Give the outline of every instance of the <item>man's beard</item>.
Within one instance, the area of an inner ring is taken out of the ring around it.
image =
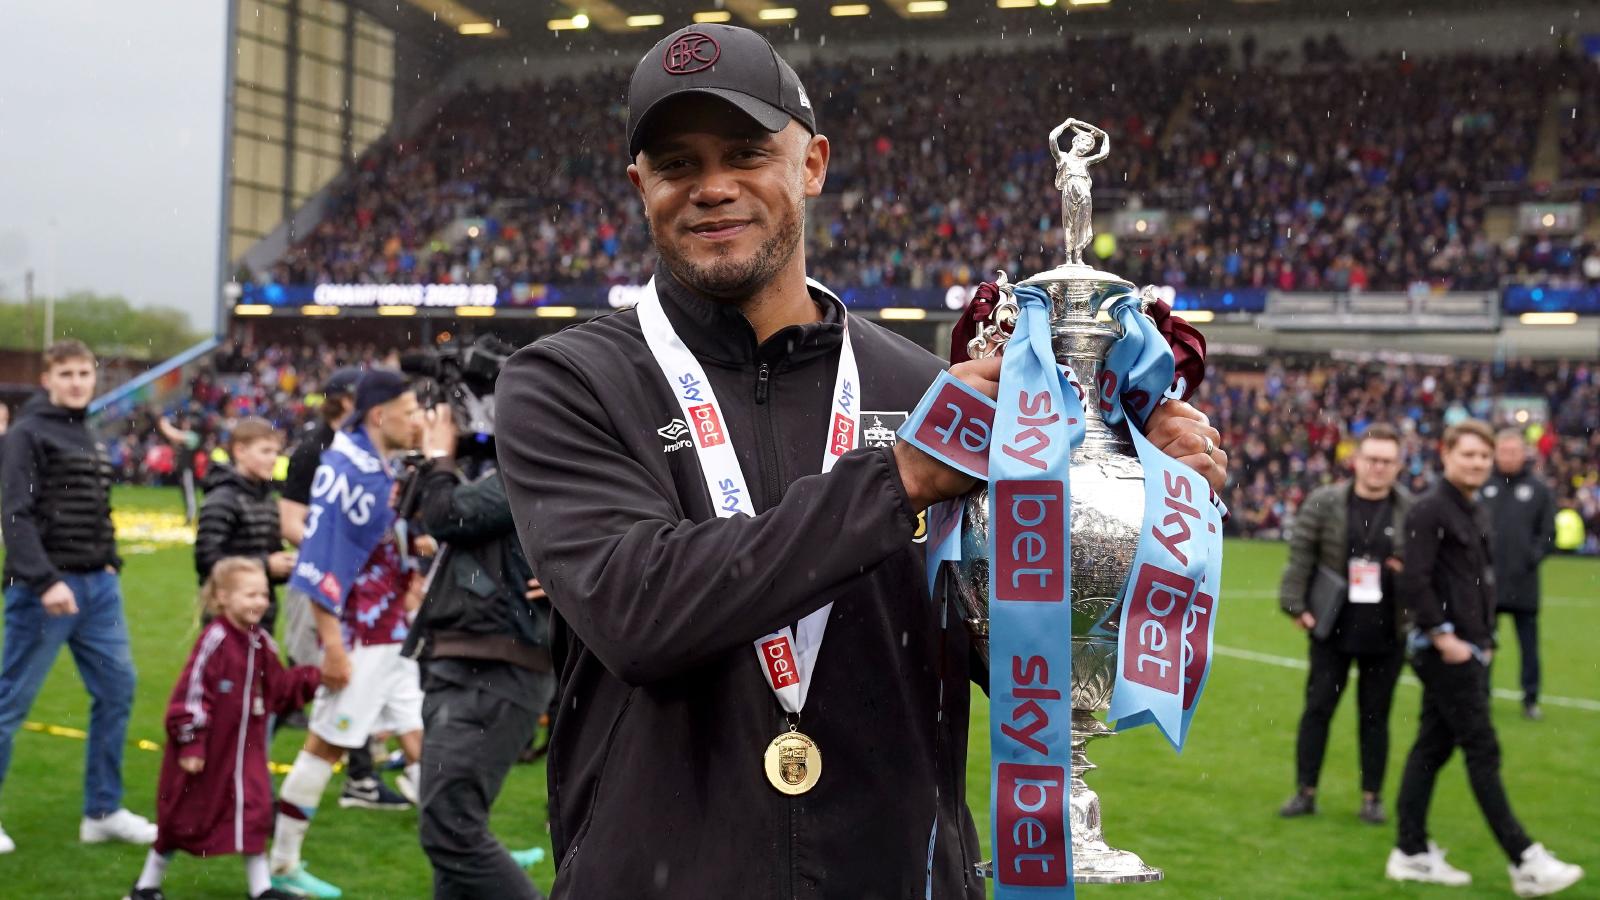
[[[719,258],[707,265],[693,263],[678,251],[678,246],[656,239],[655,244],[665,266],[678,281],[695,291],[711,298],[730,300],[742,300],[750,297],[772,280],[790,262],[799,246],[802,238],[803,202],[789,207],[780,218],[776,231],[760,245],[752,256],[745,260]],[[720,252],[725,255],[729,249],[721,248]]]

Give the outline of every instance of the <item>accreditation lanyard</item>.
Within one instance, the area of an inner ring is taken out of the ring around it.
[[[636,308],[647,345],[672,390],[689,427],[705,484],[719,518],[754,514],[754,508],[721,407],[699,361],[683,342],[667,318],[652,278]],[[805,704],[832,604],[828,604],[801,619],[797,628],[785,627],[760,638],[754,645],[764,676],[787,714],[798,715]],[[859,427],[860,383],[846,315],[838,369],[832,393],[821,471],[827,474],[842,455],[855,447]],[[814,280],[806,280],[809,287],[834,295]]]

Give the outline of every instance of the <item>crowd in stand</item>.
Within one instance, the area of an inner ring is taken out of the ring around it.
[[[1167,208],[1176,227],[1149,240],[1122,240],[1102,264],[1140,284],[1317,290],[1493,289],[1511,276],[1569,285],[1600,284],[1600,245],[1583,237],[1490,238],[1484,223],[1491,193],[1528,189],[1541,124],[1554,98],[1573,103],[1559,130],[1562,178],[1600,178],[1600,69],[1569,54],[1359,58],[1330,36],[1306,41],[1299,53],[1257,53],[1254,40],[1150,49],[1125,39],[1075,39],[1060,47],[951,55],[823,60],[801,70],[833,146],[827,190],[808,213],[808,270],[827,283],[852,287],[969,285],[999,270],[1031,272],[1059,263],[1060,229],[1044,110],[1092,121],[1109,133],[1111,157],[1094,172],[1102,206]],[[561,283],[642,283],[654,266],[640,204],[622,171],[623,76],[603,73],[521,86],[467,90],[447,101],[431,124],[403,142],[378,145],[356,164],[322,222],[262,278],[287,283],[494,282],[502,288]],[[1588,365],[1422,367],[1325,363],[1246,374],[1224,364],[1199,399],[1223,425],[1236,465],[1229,495],[1235,533],[1282,535],[1305,492],[1335,475],[1366,423],[1387,419],[1405,427],[1407,476],[1418,485],[1435,471],[1435,439],[1446,424],[1469,415],[1493,419],[1500,395],[1530,393],[1548,399],[1552,425],[1532,430],[1540,467],[1593,532],[1600,532],[1599,436],[1586,429],[1600,417],[1595,369]],[[211,453],[235,417],[259,414],[290,431],[313,416],[317,380],[336,365],[374,360],[376,347],[266,348],[223,351],[174,410],[177,428],[195,433],[201,457]],[[170,477],[176,467],[152,415],[133,419],[112,444],[114,460],[130,480]]]
[[[240,347],[231,343],[223,345],[197,369],[180,396],[169,398],[162,406],[140,409],[101,434],[119,482],[139,484],[177,484],[185,468],[194,471],[198,480],[203,479],[210,461],[217,458],[237,420],[255,415],[272,423],[280,434],[297,436],[304,425],[315,420],[321,401],[321,382],[339,366],[397,365],[396,351],[383,351],[372,345],[280,345]],[[174,441],[159,425],[164,417],[172,430],[193,436],[187,441]]]
[[[1232,513],[1228,528],[1236,536],[1283,538],[1301,501],[1313,488],[1342,476],[1358,435],[1372,422],[1390,422],[1402,431],[1403,485],[1418,491],[1438,475],[1437,440],[1446,425],[1471,416],[1502,425],[1526,425],[1537,471],[1552,485],[1558,504],[1580,512],[1588,535],[1586,552],[1600,553],[1600,465],[1600,364],[1585,362],[1414,364],[1312,360],[1256,367],[1249,360],[1213,359],[1210,374],[1193,401],[1215,421],[1231,454],[1231,477],[1225,496]],[[122,481],[141,483],[176,483],[183,464],[194,464],[199,477],[239,417],[259,415],[285,434],[296,435],[315,418],[320,399],[320,380],[338,366],[394,362],[396,353],[369,346],[272,347],[224,347],[193,380],[190,392],[161,411],[149,410],[124,421],[108,439]],[[192,448],[173,447],[156,424],[161,413],[196,436]],[[1525,423],[1514,417],[1519,409],[1529,413]]]
[[[1591,65],[1575,67],[1567,86],[1571,92],[1572,103],[1562,118],[1561,146],[1562,178],[1589,179],[1600,178],[1600,121],[1595,117],[1600,116],[1600,69]]]
[[[1174,227],[1151,240],[1123,239],[1103,264],[1137,281],[1196,287],[1260,287],[1295,290],[1493,289],[1507,276],[1551,274],[1569,281],[1600,283],[1600,252],[1580,238],[1492,240],[1485,232],[1486,190],[1527,188],[1541,119],[1554,96],[1579,97],[1561,135],[1563,176],[1599,178],[1594,147],[1600,88],[1592,63],[1554,52],[1536,55],[1355,58],[1331,37],[1307,42],[1300,54],[1257,55],[1253,42],[1175,46],[1157,52],[1126,39],[1074,40],[1059,48],[821,61],[802,70],[833,148],[827,191],[809,215],[811,274],[837,285],[935,287],[974,283],[998,270],[1037,271],[1060,261],[1058,207],[1044,135],[1048,109],[1097,123],[1110,134],[1111,157],[1094,172],[1101,206],[1166,208]],[[261,279],[290,283],[492,282],[514,293],[518,285],[642,283],[653,267],[639,202],[622,173],[622,75],[602,73],[516,87],[467,90],[451,99],[418,135],[372,149],[338,188],[329,215]]]
[[[1194,400],[1218,426],[1231,453],[1231,477],[1226,496],[1232,515],[1227,527],[1238,536],[1282,538],[1293,523],[1294,511],[1313,488],[1342,476],[1358,436],[1373,422],[1387,422],[1401,429],[1402,485],[1417,492],[1438,475],[1438,439],[1447,425],[1471,417],[1526,430],[1536,471],[1552,486],[1559,507],[1577,509],[1587,527],[1586,553],[1600,552],[1600,430],[1600,365],[1590,362],[1425,365],[1323,360],[1295,365],[1272,364],[1254,371],[1219,360]]]
[[[1189,202],[1198,226],[1194,234],[1158,241],[1141,260],[1135,280],[1201,287],[1263,287],[1287,290],[1402,290],[1421,280],[1444,288],[1494,288],[1506,270],[1506,258],[1484,232],[1484,185],[1525,180],[1535,141],[1545,83],[1530,60],[1519,58],[1448,57],[1419,63],[1385,59],[1340,66],[1336,73],[1321,66],[1288,72],[1260,66],[1215,76],[1178,123],[1169,150],[1166,174],[1193,195]]]

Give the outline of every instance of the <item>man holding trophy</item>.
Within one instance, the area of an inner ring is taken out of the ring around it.
[[[1011,372],[994,354],[944,370],[943,362],[846,308],[827,288],[805,277],[804,201],[821,193],[830,153],[811,102],[793,71],[755,31],[699,24],[665,37],[639,63],[629,88],[629,177],[640,193],[661,265],[639,307],[567,330],[517,353],[500,380],[502,468],[524,546],[558,613],[551,630],[561,687],[549,762],[552,837],[558,862],[554,897],[983,897],[978,843],[964,796],[969,679],[991,684],[973,641],[927,577],[926,556],[949,547],[951,509],[979,481],[903,437],[886,449],[859,440],[864,417],[908,415],[932,382],[965,392],[973,420],[945,430],[973,454],[989,452],[988,434],[1012,408],[1000,392]],[[1143,425],[1122,436],[1093,414],[1079,452],[1107,454],[1133,440],[1182,465],[1180,506],[1202,506],[1226,473],[1218,433],[1188,404],[1143,398]],[[1068,358],[1092,352],[1093,314],[1080,287],[1032,279],[1003,289],[1021,339],[1048,350],[1041,302],[1073,307],[1085,332],[1057,335]],[[1082,384],[1052,361],[1029,376],[1081,389],[1085,405],[1124,396],[1096,371]],[[1026,741],[1065,741],[1067,723],[1016,722]],[[1079,676],[1073,664],[1072,773],[1080,774]],[[1108,500],[1094,496],[1071,509],[1073,535]],[[996,317],[981,351],[1003,342],[1006,317]],[[1163,670],[1192,663],[1186,642],[1183,657],[1150,655]],[[1060,443],[1046,455],[1063,477],[1067,449]],[[1120,504],[1144,506],[1137,475]],[[1062,870],[1039,852],[1027,872]],[[1044,434],[1065,421],[1036,409]],[[1114,636],[1110,604],[1095,627]],[[1090,542],[1071,544],[1074,573]],[[1115,601],[1121,585],[1094,588]],[[920,418],[935,433],[948,423]]]

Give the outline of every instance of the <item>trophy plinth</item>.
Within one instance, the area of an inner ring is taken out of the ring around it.
[[[1070,119],[1052,134],[1051,145],[1057,158],[1069,263],[1019,282],[1043,288],[1051,299],[1051,341],[1056,361],[1070,365],[1084,389],[1085,437],[1070,458],[1071,516],[1072,701],[1070,814],[1074,880],[1080,883],[1135,883],[1161,880],[1162,871],[1145,864],[1136,854],[1108,846],[1102,832],[1100,799],[1082,777],[1096,767],[1086,756],[1087,744],[1116,733],[1093,714],[1109,710],[1116,670],[1121,598],[1132,569],[1144,512],[1144,474],[1128,432],[1105,423],[1100,404],[1101,374],[1109,348],[1121,334],[1119,325],[1099,317],[1106,300],[1133,290],[1129,281],[1083,263],[1080,256],[1090,237],[1087,164],[1103,157],[1085,137],[1105,133]],[[987,491],[980,488],[965,500],[961,555],[955,580],[963,615],[986,665],[988,660],[989,522]],[[1007,338],[1001,326],[1014,311],[1008,296],[995,311],[993,325],[980,328],[973,356],[993,355]],[[1077,130],[1072,153],[1060,153],[1055,140],[1069,126]]]

